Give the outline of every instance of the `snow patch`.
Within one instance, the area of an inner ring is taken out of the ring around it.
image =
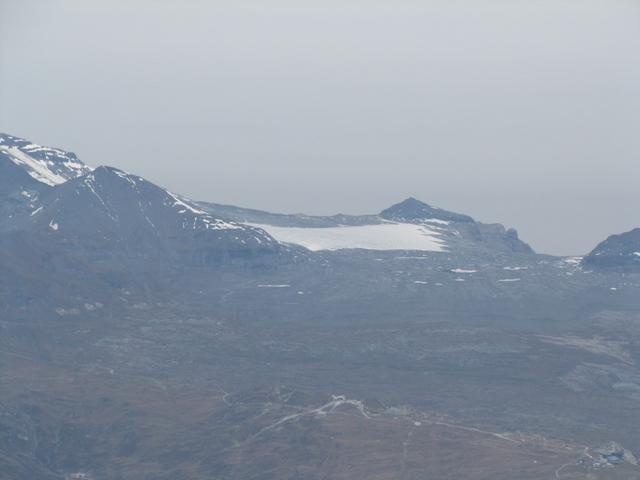
[[[433,223],[443,225],[448,225],[452,222],[449,221],[433,218],[429,219],[425,219],[424,222],[429,223]]]
[[[33,178],[48,185],[53,186],[64,183],[67,180],[63,177],[54,173],[47,167],[46,162],[33,158],[20,150],[19,148],[15,147],[0,146],[0,151],[7,153],[14,164],[25,167],[28,174]]]
[[[446,243],[439,237],[439,233],[428,226],[402,223],[391,223],[357,226],[348,226],[319,228],[285,227],[247,223],[249,225],[263,229],[270,235],[282,243],[294,244],[302,246],[312,251],[352,249],[379,250],[410,250],[444,252],[447,247]]]
[[[196,208],[186,203],[180,199],[177,195],[171,192],[167,191],[166,192],[174,201],[173,206],[181,208],[180,213],[184,213],[188,211],[198,215],[209,215],[204,211]]]
[[[564,260],[565,263],[573,265],[579,265],[583,259],[583,257],[581,256],[575,256],[573,257],[569,257]]]

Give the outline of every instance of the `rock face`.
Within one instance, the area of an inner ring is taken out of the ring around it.
[[[627,271],[640,271],[640,227],[628,232],[611,236],[601,243],[588,255],[583,259],[583,264],[591,268]]]

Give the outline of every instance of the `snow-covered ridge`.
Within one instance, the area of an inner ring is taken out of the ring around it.
[[[30,176],[39,181],[48,185],[52,186],[64,183],[66,179],[50,170],[44,162],[36,160],[22,151],[17,147],[8,147],[0,145],[0,152],[3,152],[7,154],[12,162],[24,168]]]
[[[381,250],[411,250],[441,252],[446,251],[447,245],[437,230],[425,225],[389,222],[390,223],[355,226],[329,227],[321,228],[282,227],[260,224],[247,224],[262,229],[281,243],[300,245],[312,251],[352,249]]]
[[[74,154],[57,148],[45,147],[31,143],[29,141],[8,135],[0,134],[0,156],[4,156],[14,163],[22,168],[33,178],[40,182],[50,186],[60,185],[68,180],[90,173],[92,169],[79,160]]]

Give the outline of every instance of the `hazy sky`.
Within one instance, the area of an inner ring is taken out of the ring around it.
[[[562,254],[584,253],[608,235],[640,225],[640,0],[429,0],[415,1],[283,0],[177,1],[0,0],[0,130],[46,144],[73,150],[90,165],[108,164],[130,171],[193,198],[277,211],[302,211],[315,214],[376,212],[408,196],[488,221],[518,228],[521,237],[540,252]]]

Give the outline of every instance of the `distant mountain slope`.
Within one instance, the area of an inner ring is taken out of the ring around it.
[[[409,198],[376,214],[368,215],[354,215],[312,216],[301,214],[286,215],[203,202],[198,203],[202,209],[228,220],[260,226],[281,242],[300,245],[313,251],[348,249],[446,251],[459,251],[494,252],[534,253],[530,247],[519,239],[515,230],[507,230],[502,225],[477,223],[472,217],[433,207],[413,198]]]
[[[588,255],[583,260],[583,264],[593,268],[610,269],[629,270],[640,271],[640,227],[628,232],[611,236],[602,242]]]
[[[243,223],[262,223],[268,225],[287,227],[328,227],[364,225],[381,223],[382,219],[377,215],[353,215],[339,214],[328,216],[317,216],[300,213],[288,214],[274,213],[261,210],[240,207],[229,205],[224,205],[210,202],[200,201],[196,203],[200,206],[199,207],[221,218],[235,221]]]
[[[84,255],[88,259],[98,256],[120,261],[133,255],[143,258],[203,265],[216,264],[281,252],[282,246],[266,233],[258,228],[219,219],[200,209],[188,199],[178,196],[139,177],[114,168],[103,166],[93,169],[81,162],[74,154],[58,149],[38,146],[27,140],[4,134],[0,138],[0,210],[3,214],[0,230],[31,239],[23,244],[32,244],[37,237],[50,238],[40,246],[58,252],[74,248],[76,257]],[[20,242],[12,241],[13,248],[19,248]]]
[[[150,256],[155,248],[167,253],[193,250],[204,261],[212,255],[239,256],[278,250],[278,244],[262,230],[217,219],[192,205],[188,201],[139,177],[111,167],[98,167],[93,171],[47,191],[40,201],[41,206],[26,219],[26,223],[40,231],[48,230],[53,234],[84,241],[99,242],[130,250],[142,250]]]

